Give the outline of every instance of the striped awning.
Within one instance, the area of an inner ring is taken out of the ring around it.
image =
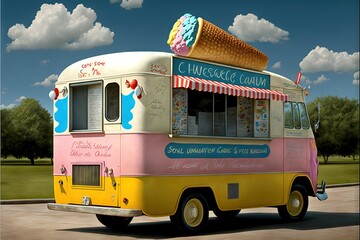
[[[264,89],[248,87],[230,84],[220,82],[216,81],[212,81],[193,77],[177,75],[173,75],[172,80],[173,88],[188,88],[193,90],[195,89],[199,91],[218,93],[251,98],[256,99],[263,99],[280,100],[285,102],[288,101],[288,95],[279,92],[275,90]]]

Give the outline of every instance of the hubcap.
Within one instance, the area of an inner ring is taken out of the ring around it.
[[[195,207],[191,207],[188,212],[188,218],[196,218],[198,215],[198,209]]]
[[[300,201],[297,199],[292,199],[292,200],[291,204],[293,208],[298,208],[300,205]]]
[[[290,195],[289,203],[287,205],[287,209],[289,214],[294,217],[298,216],[301,212],[303,208],[304,204],[304,200],[302,194],[298,191],[293,191]]]
[[[195,199],[190,199],[186,204],[184,208],[184,219],[187,224],[192,227],[196,227],[199,226],[202,221],[204,213],[202,204],[200,200],[193,198]]]

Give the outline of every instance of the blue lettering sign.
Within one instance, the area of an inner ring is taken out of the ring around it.
[[[177,159],[182,158],[265,158],[269,156],[270,152],[269,146],[265,144],[261,145],[255,145],[233,144],[193,144],[173,143],[169,143],[165,148],[165,155],[169,158],[173,158]]]
[[[173,57],[173,74],[176,75],[187,76],[199,78],[231,84],[243,86],[250,87],[265,89],[270,89],[270,76],[265,74],[242,70],[234,68],[227,67],[206,63],[185,59]]]

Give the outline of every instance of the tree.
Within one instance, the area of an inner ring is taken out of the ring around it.
[[[333,96],[326,96],[328,97],[317,98],[308,104],[308,109],[310,120],[314,124],[318,118],[318,111],[317,104],[321,104],[320,128],[314,133],[317,143],[319,153],[324,158],[324,162],[327,163],[329,156],[336,154],[343,156],[354,156],[359,153],[359,103],[354,99],[341,98]]]
[[[1,110],[2,117],[5,121],[1,123],[2,138],[1,151],[2,149],[1,155],[5,158],[10,155],[12,155],[17,158],[27,157],[33,165],[36,158],[52,157],[52,124],[51,117],[48,111],[41,107],[40,103],[34,99],[24,99],[19,106],[12,108],[14,109]]]
[[[16,144],[15,127],[13,123],[11,113],[13,112],[9,109],[1,109],[1,156],[6,158],[6,156],[11,155],[12,149],[15,144]]]

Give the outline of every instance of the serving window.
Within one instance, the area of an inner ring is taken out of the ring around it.
[[[70,120],[70,127],[71,131],[101,131],[103,123],[102,121],[103,117],[102,112],[103,112],[102,97],[102,81],[93,81],[95,82],[90,82],[70,85]]]
[[[269,137],[269,100],[255,99],[244,97],[239,97],[226,94],[221,94],[209,92],[205,92],[181,88],[173,88],[173,98],[172,134],[177,135],[208,136],[237,137],[258,137],[265,138]]]

